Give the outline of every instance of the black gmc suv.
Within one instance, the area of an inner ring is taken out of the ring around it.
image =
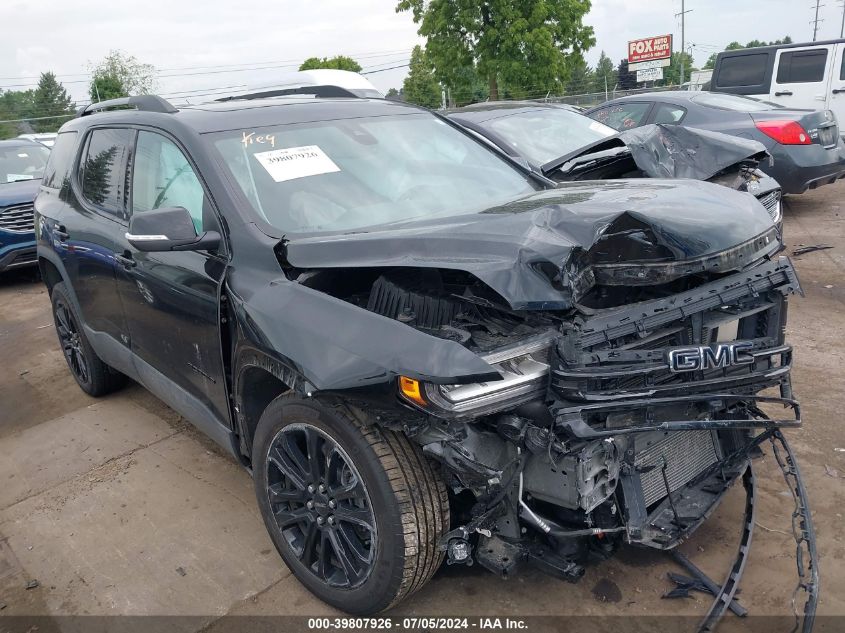
[[[39,264],[52,299],[56,329],[70,369],[83,391],[104,395],[128,377],[142,384],[224,447],[253,474],[259,507],[279,553],[303,584],[320,598],[350,613],[373,613],[391,607],[424,585],[442,562],[479,564],[506,577],[526,563],[573,582],[591,557],[610,555],[622,543],[670,550],[699,526],[738,479],[754,495],[749,456],[764,439],[781,440],[780,428],[801,424],[790,383],[792,349],[784,340],[787,296],[801,288],[770,216],[754,197],[705,182],[654,179],[564,183],[556,187],[520,168],[449,120],[413,106],[378,99],[244,98],[177,109],[159,97],[145,96],[92,105],[60,130],[35,204]],[[730,605],[735,587],[726,582],[714,610]],[[812,544],[809,511],[797,516]],[[800,479],[792,488],[806,501]]]

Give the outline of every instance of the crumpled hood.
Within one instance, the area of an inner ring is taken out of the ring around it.
[[[706,180],[724,170],[746,161],[771,164],[771,157],[764,145],[757,141],[712,131],[676,125],[650,124],[628,130],[586,146],[552,161],[542,166],[543,173],[549,173],[560,168],[564,174],[576,164],[592,156],[608,150],[627,148],[638,168],[649,178],[686,178]]]
[[[566,182],[554,190],[541,192],[478,214],[409,223],[405,225],[362,233],[324,235],[283,241],[280,255],[286,264],[298,269],[361,267],[409,267],[454,269],[470,272],[497,292],[514,309],[563,309],[571,307],[575,297],[570,280],[586,268],[598,264],[679,262],[719,253],[750,240],[772,229],[772,221],[763,206],[752,196],[702,181],[636,180]],[[765,249],[769,253],[776,245],[766,242]],[[750,263],[746,253],[740,265]]]

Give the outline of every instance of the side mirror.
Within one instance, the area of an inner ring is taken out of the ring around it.
[[[218,247],[222,238],[217,231],[207,231],[197,235],[190,213],[184,207],[166,207],[135,214],[131,218],[128,232],[124,235],[129,243],[139,251],[148,252],[214,250]]]

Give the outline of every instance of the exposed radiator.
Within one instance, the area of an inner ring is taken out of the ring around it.
[[[639,471],[646,505],[649,506],[667,495],[662,470],[665,458],[666,474],[669,484],[670,491],[674,492],[685,485],[718,460],[713,434],[708,430],[696,430],[694,431],[676,431],[637,439],[643,441],[643,447],[639,448],[635,460],[635,465]],[[644,445],[652,437],[656,439],[649,445]],[[655,467],[645,472],[651,466]]]

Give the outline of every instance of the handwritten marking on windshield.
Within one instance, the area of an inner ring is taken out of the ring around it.
[[[275,147],[275,136],[271,134],[258,135],[254,132],[246,133],[248,132],[242,132],[242,142],[245,147],[255,143],[260,144],[268,144],[272,147]]]

